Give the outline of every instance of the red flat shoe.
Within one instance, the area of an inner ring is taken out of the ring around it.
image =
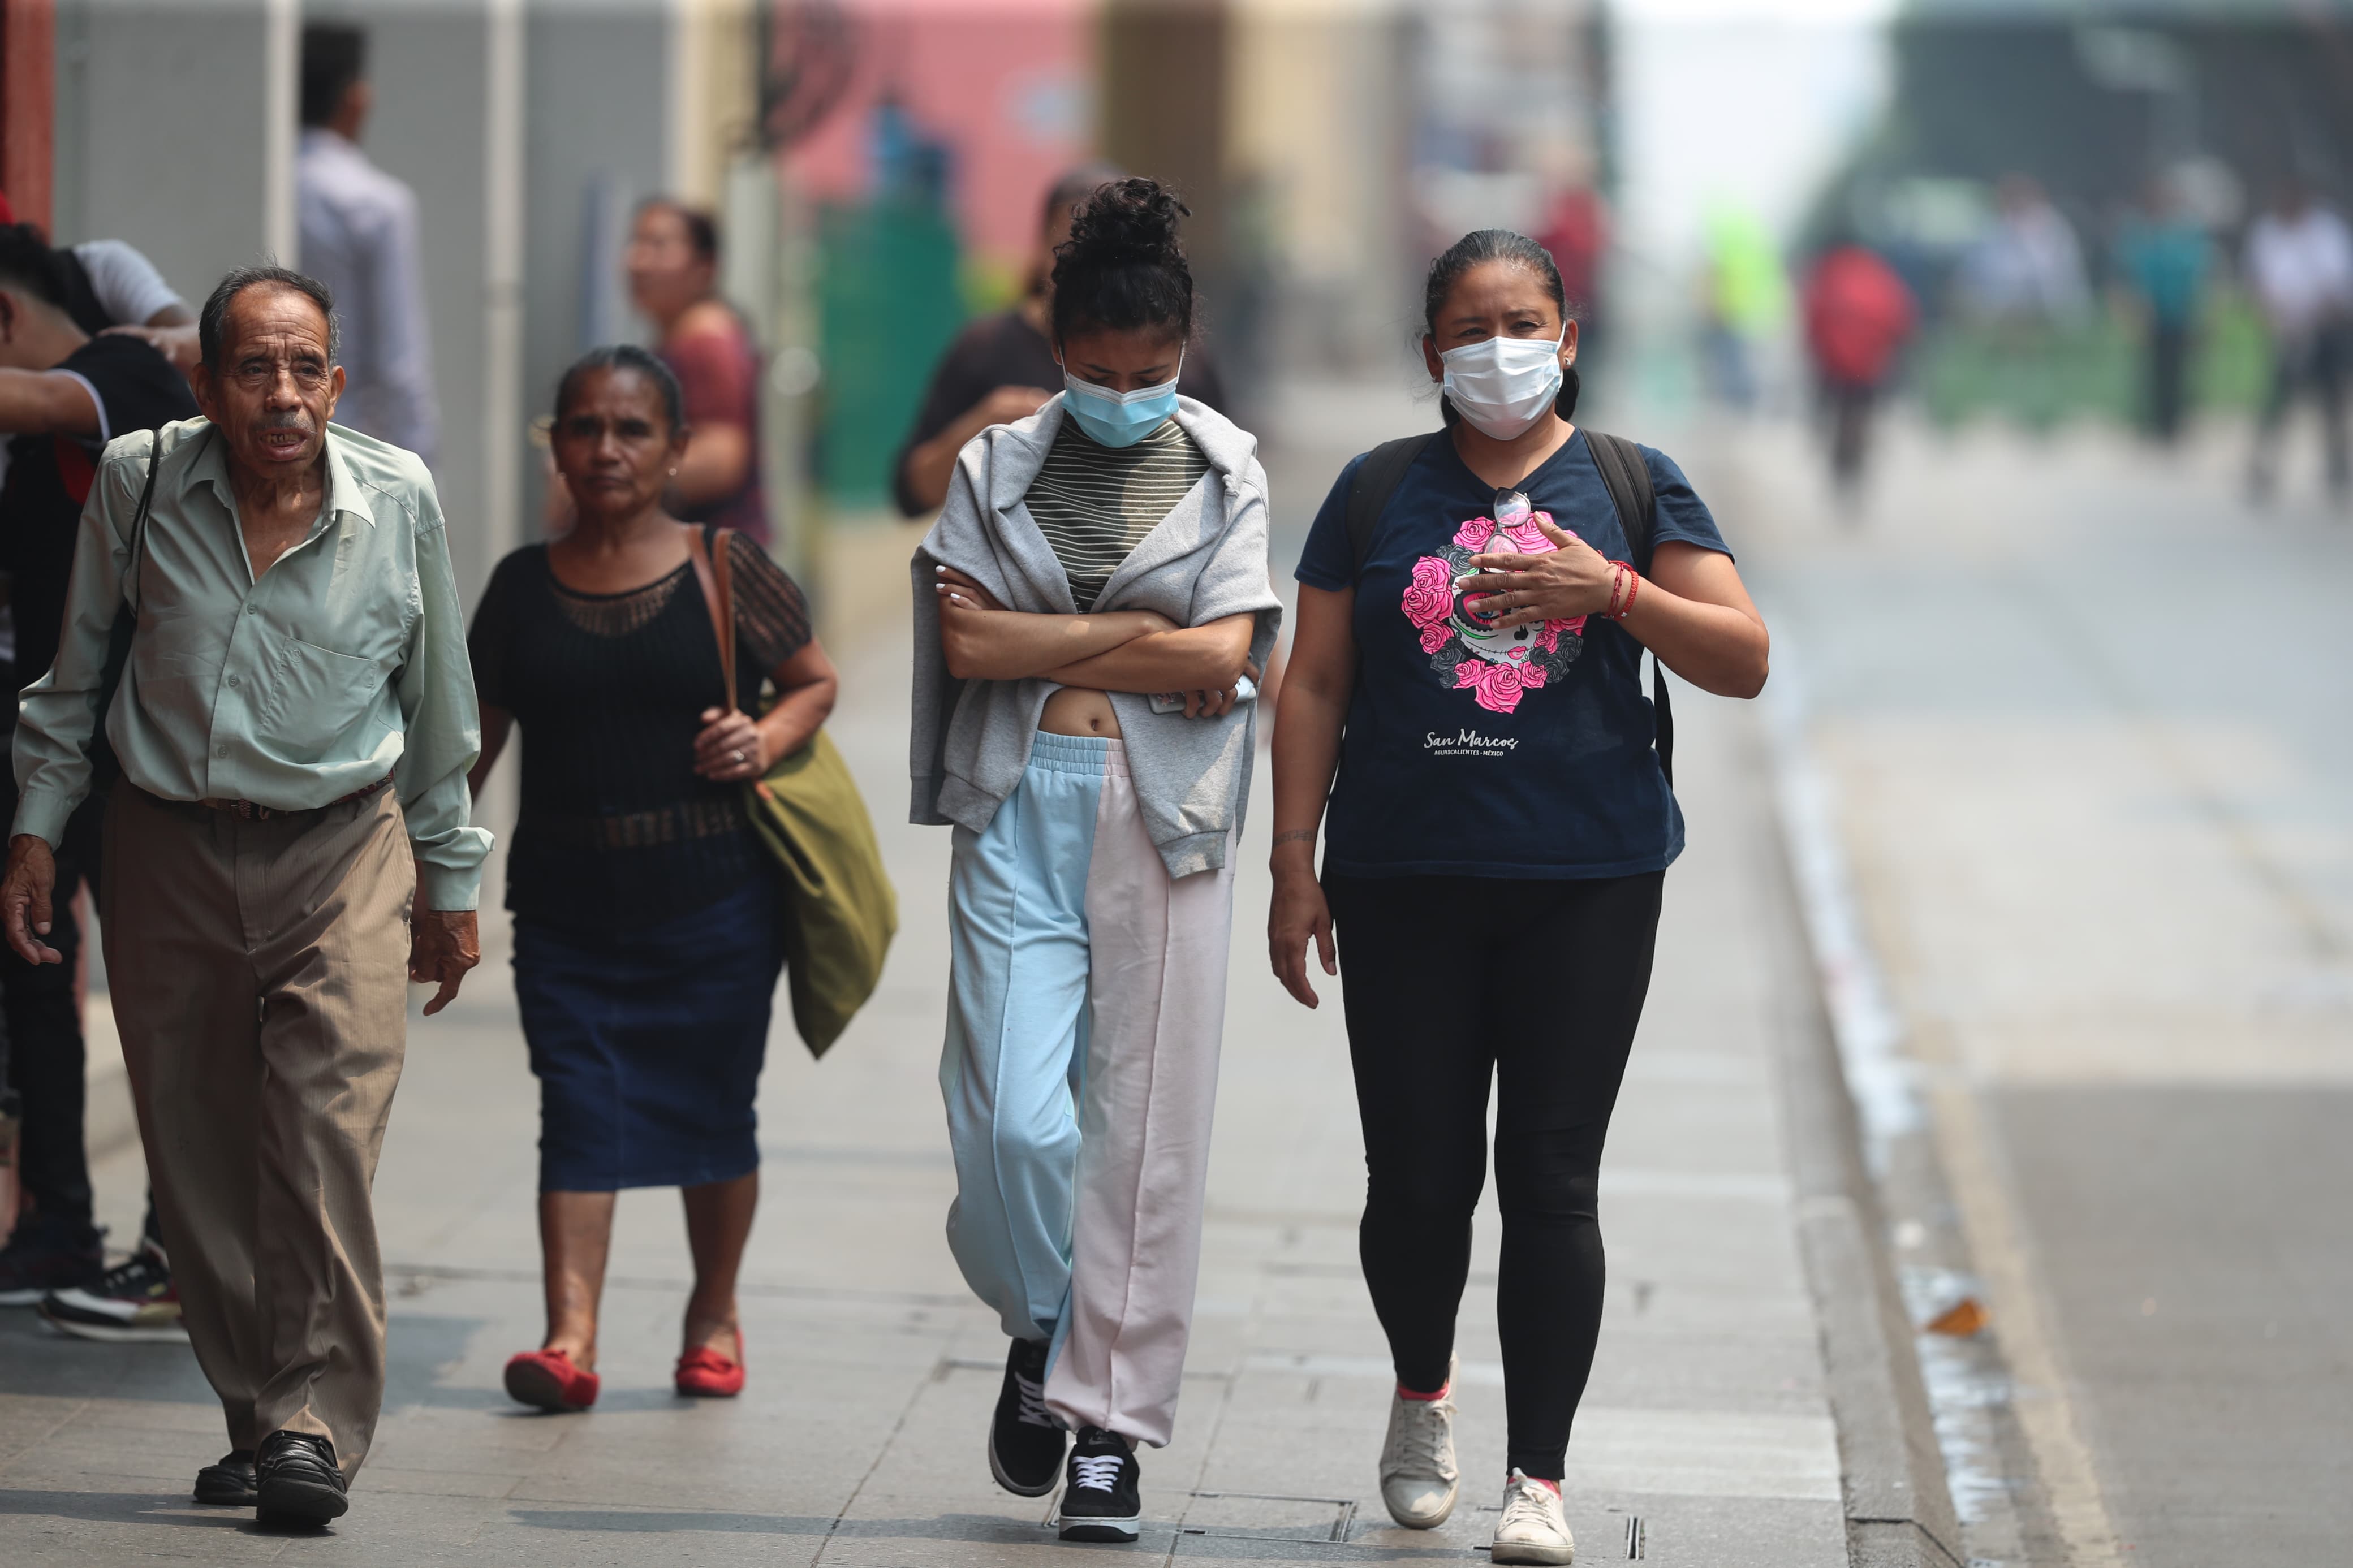
[[[743,1336],[740,1328],[735,1331],[738,1360],[729,1358],[706,1346],[699,1347],[679,1357],[674,1374],[674,1385],[679,1394],[692,1397],[732,1397],[739,1394],[745,1383],[745,1370],[742,1362]]]
[[[596,1373],[575,1367],[567,1350],[541,1350],[518,1353],[505,1365],[504,1388],[519,1403],[550,1412],[584,1411],[596,1403],[602,1382]]]

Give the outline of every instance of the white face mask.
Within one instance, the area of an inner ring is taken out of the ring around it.
[[[1474,427],[1493,439],[1509,441],[1528,431],[1553,405],[1564,380],[1559,356],[1563,342],[1498,336],[1443,352],[1443,391],[1456,410]]]

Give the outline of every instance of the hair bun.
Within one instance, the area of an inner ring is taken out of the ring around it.
[[[1132,177],[1108,181],[1083,195],[1073,207],[1070,237],[1055,252],[1051,316],[1054,341],[1059,344],[1072,331],[1094,326],[1118,331],[1166,326],[1179,342],[1190,340],[1194,312],[1194,284],[1179,236],[1180,223],[1190,213],[1173,189],[1152,178]]]
[[[1136,263],[1159,264],[1184,260],[1179,234],[1181,220],[1191,214],[1174,190],[1149,177],[1132,177],[1105,183],[1086,195],[1074,206],[1069,247],[1071,259],[1082,266],[1113,266]]]

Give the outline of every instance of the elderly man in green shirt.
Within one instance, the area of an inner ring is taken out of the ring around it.
[[[0,894],[0,927],[26,961],[50,962],[54,847],[74,806],[90,792],[100,726],[121,771],[107,806],[103,937],[115,1011],[185,1323],[201,1365],[225,1405],[232,1453],[197,1474],[198,1501],[256,1504],[264,1517],[315,1523],[344,1513],[348,1479],[366,1454],[384,1394],[385,1308],[369,1190],[405,1049],[406,979],[438,986],[425,1012],[444,1007],[479,959],[475,904],[489,835],[470,824],[466,774],[479,750],[477,709],[445,531],[430,477],[415,455],[328,423],[343,386],[328,289],[297,272],[266,266],[230,273],[202,310],[195,392],[205,416],[111,443],[79,525],[61,646],[50,674],[23,693],[14,755],[21,795]],[[136,617],[117,684],[109,654],[119,613]]]

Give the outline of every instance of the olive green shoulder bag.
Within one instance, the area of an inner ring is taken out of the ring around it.
[[[745,787],[745,809],[759,837],[784,870],[791,915],[786,948],[790,997],[797,1027],[813,1056],[822,1057],[874,991],[897,926],[896,901],[866,805],[848,768],[823,728]],[[717,529],[706,546],[702,529],[690,534],[690,548],[716,633],[730,706],[736,693],[734,622],[728,529]]]

